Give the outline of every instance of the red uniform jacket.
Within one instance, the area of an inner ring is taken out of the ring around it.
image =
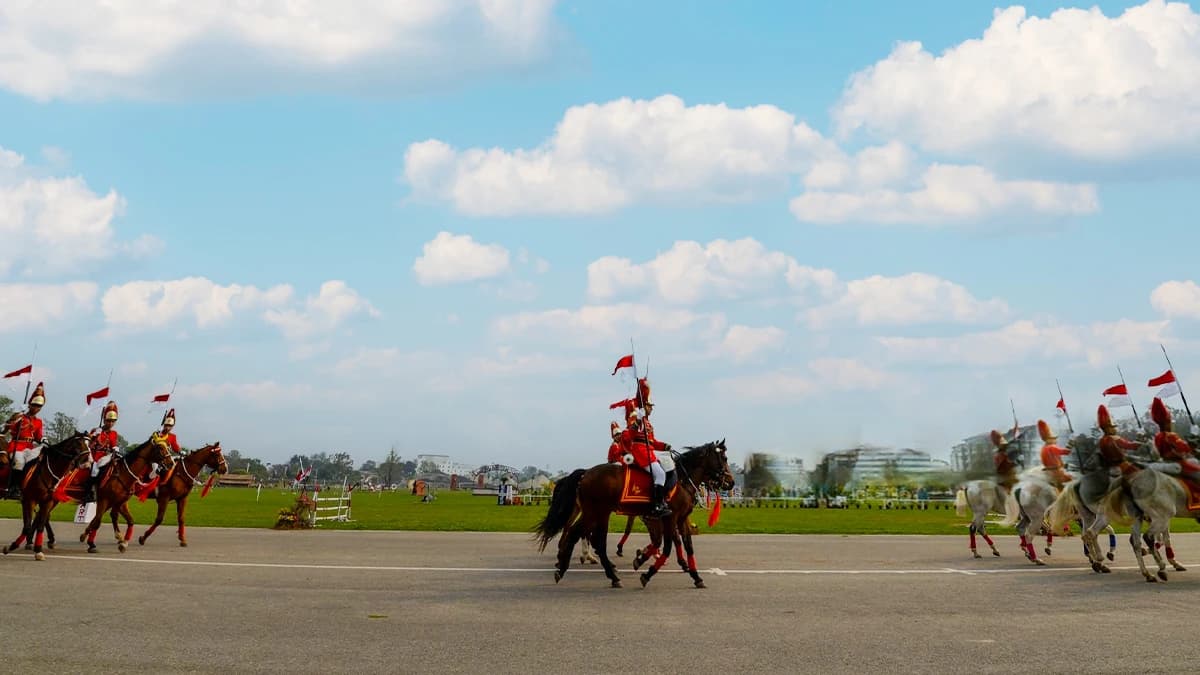
[[[650,464],[657,461],[654,451],[664,449],[665,445],[649,435],[650,444],[646,443],[648,434],[640,430],[627,428],[621,433],[621,445],[633,455],[635,463],[644,468],[648,468]]]
[[[174,453],[178,454],[182,452],[181,448],[174,433],[167,433],[165,439],[165,440],[169,447]]]
[[[93,461],[98,460],[106,454],[115,451],[119,448],[119,441],[117,432],[114,430],[98,430],[92,436],[92,440],[91,453]]]
[[[43,423],[41,419],[36,417],[30,417],[23,413],[18,413],[12,417],[6,426],[6,430],[10,437],[10,441],[7,449],[10,454],[14,452],[31,448],[36,443],[43,442]]]
[[[1048,443],[1041,449],[1041,460],[1044,468],[1049,469],[1063,468],[1064,464],[1061,458],[1070,454],[1070,450]]]
[[[1186,473],[1200,472],[1200,465],[1194,457],[1192,449],[1184,439],[1174,432],[1160,432],[1155,435],[1155,445],[1161,457],[1166,460],[1179,462]]]
[[[1127,472],[1131,470],[1131,466],[1126,462],[1125,450],[1133,450],[1141,446],[1138,442],[1127,440],[1117,434],[1105,434],[1098,443],[1101,465],[1105,467],[1120,467]]]

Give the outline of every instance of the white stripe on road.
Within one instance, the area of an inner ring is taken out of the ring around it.
[[[52,555],[46,559],[57,561],[84,561],[193,566],[248,568],[403,572],[458,573],[552,573],[554,568],[468,567],[389,566],[283,563],[270,563],[147,559],[127,557]],[[1059,572],[1091,572],[1091,567],[1039,567],[1031,565],[1027,567],[971,570],[956,568],[904,569],[866,569],[848,570],[826,569],[743,569],[707,568],[698,571],[719,576],[736,575],[842,575],[865,576],[944,575],[963,575],[967,576]],[[569,573],[603,573],[602,568],[590,565],[586,567],[572,566]],[[660,573],[683,573],[676,565],[661,568]],[[1111,570],[1138,570],[1135,566],[1110,566]],[[1148,569],[1157,571],[1152,564]],[[620,572],[630,572],[621,567]]]

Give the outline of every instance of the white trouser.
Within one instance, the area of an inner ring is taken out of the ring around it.
[[[112,454],[105,454],[99,459],[93,462],[91,470],[91,477],[94,478],[98,477],[101,468],[109,464],[112,460]]]
[[[666,473],[658,461],[653,461],[650,465],[650,471],[652,475],[653,484],[660,486],[664,486]]]
[[[42,446],[35,446],[30,448],[13,452],[12,461],[13,469],[19,471],[24,469],[25,465],[40,456],[42,450]]]

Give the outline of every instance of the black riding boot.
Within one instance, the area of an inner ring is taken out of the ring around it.
[[[14,500],[18,500],[22,499],[21,484],[23,477],[24,469],[20,469],[10,468],[8,489],[7,490],[8,498]]]
[[[654,518],[661,518],[672,514],[672,512],[667,505],[665,500],[666,492],[665,486],[652,485],[652,496],[653,506],[648,516]]]
[[[83,503],[93,502],[97,501],[97,485],[99,480],[99,476],[93,477],[89,476],[85,494],[83,499]]]

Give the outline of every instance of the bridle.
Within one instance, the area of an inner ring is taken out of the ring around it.
[[[220,469],[223,465],[228,473],[226,461],[219,443],[216,443],[191,453],[188,457],[195,456],[201,452],[207,450],[218,457],[218,462],[217,467],[208,467],[218,473],[222,473]],[[188,471],[186,457],[179,461],[179,465],[184,474],[191,482],[193,486],[200,483],[198,476],[200,472],[205,466],[209,466],[208,462],[201,463],[194,476]]]

